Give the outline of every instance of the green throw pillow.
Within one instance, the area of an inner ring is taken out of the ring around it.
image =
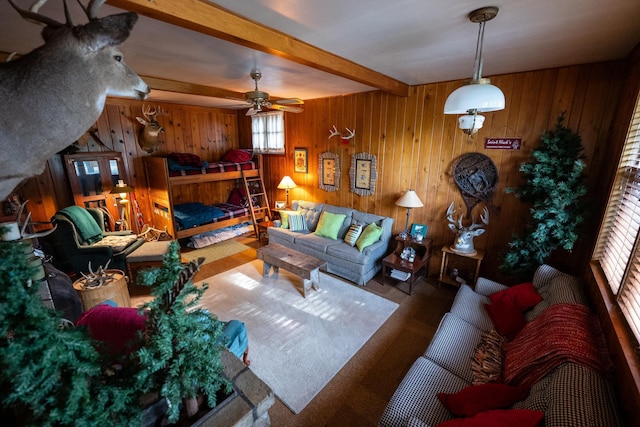
[[[316,235],[329,238],[337,241],[337,236],[343,223],[346,216],[345,214],[337,214],[324,211],[321,214],[315,233]]]
[[[294,214],[296,214],[296,211],[281,211],[279,212],[281,219],[281,228],[289,229],[289,215]]]
[[[367,247],[378,241],[382,235],[383,229],[374,223],[371,223],[365,227],[361,235],[357,240],[356,245],[359,251],[361,252]]]
[[[363,229],[363,225],[355,223],[352,223],[352,224],[346,234],[344,239],[345,243],[349,244],[351,246],[355,246],[358,238],[359,238],[361,234]]]

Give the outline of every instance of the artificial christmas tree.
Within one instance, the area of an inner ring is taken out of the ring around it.
[[[521,234],[513,237],[499,270],[505,274],[521,280],[530,280],[536,268],[545,262],[554,250],[560,247],[570,251],[578,238],[578,231],[584,220],[586,204],[583,197],[587,191],[583,172],[585,165],[583,161],[581,137],[562,124],[566,113],[562,113],[558,118],[554,132],[544,132],[541,137],[540,147],[533,151],[531,160],[521,165],[520,170],[524,174],[525,182],[516,188],[507,190],[523,201],[531,204],[531,219]]]

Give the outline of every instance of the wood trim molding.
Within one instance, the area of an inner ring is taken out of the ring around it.
[[[618,307],[598,263],[591,260],[590,267],[585,275],[586,289],[590,300],[604,331],[612,360],[615,367],[616,392],[626,422],[630,425],[632,421],[640,419],[640,358],[636,351],[635,342],[623,316]]]
[[[209,2],[198,0],[108,0],[107,4],[214,37],[273,55],[332,74],[373,87],[392,94],[405,97],[409,95],[409,85],[314,46],[274,29],[242,17]]]

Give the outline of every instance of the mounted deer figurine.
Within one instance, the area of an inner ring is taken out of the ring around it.
[[[464,213],[459,216],[457,222],[453,217],[455,211],[453,201],[447,211],[447,220],[450,222],[449,227],[456,235],[455,242],[451,249],[455,252],[467,255],[475,255],[477,251],[475,250],[474,245],[473,238],[483,234],[485,231],[483,225],[475,223],[475,219],[472,219],[472,224],[469,226],[463,226]],[[479,217],[484,225],[489,225],[489,212],[486,206],[482,212],[484,213]]]
[[[355,135],[355,130],[353,131],[347,128],[345,128],[347,132],[345,133],[340,133],[337,129],[335,124],[331,130],[329,130],[330,135],[329,138],[330,139],[335,136],[339,136],[341,140],[343,145],[344,145],[348,144],[350,139],[352,139]]]
[[[144,126],[139,135],[138,143],[143,150],[148,153],[153,153],[157,150],[160,143],[158,135],[164,131],[164,129],[157,120],[157,115],[165,115],[168,113],[161,109],[153,108],[143,105],[142,112],[145,118],[139,117],[135,118]]]
[[[60,23],[48,17],[38,14],[38,9],[47,0],[37,0],[30,10],[21,9],[14,0],[8,0],[15,10],[26,20],[43,24],[42,36],[45,42],[41,47],[15,60],[0,64],[0,98],[3,104],[0,113],[0,200],[4,199],[25,179],[39,174],[44,170],[45,162],[55,154],[74,142],[96,122],[103,110],[106,96],[146,98],[150,90],[147,84],[123,62],[118,46],[127,39],[138,16],[134,13],[126,13],[97,18],[97,12],[105,0],[91,0],[83,10],[90,21],[85,25],[73,26],[65,0],[66,23]]]

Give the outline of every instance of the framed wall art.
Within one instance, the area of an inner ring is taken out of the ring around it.
[[[308,173],[308,148],[296,147],[294,150],[294,172],[301,173]]]
[[[340,171],[339,158],[338,154],[327,152],[319,154],[319,188],[330,192],[339,190],[340,175]]]
[[[350,175],[351,191],[359,195],[373,195],[375,187],[375,182],[377,178],[377,161],[375,156],[367,153],[358,153],[353,155],[352,154],[351,165],[349,175]]]

